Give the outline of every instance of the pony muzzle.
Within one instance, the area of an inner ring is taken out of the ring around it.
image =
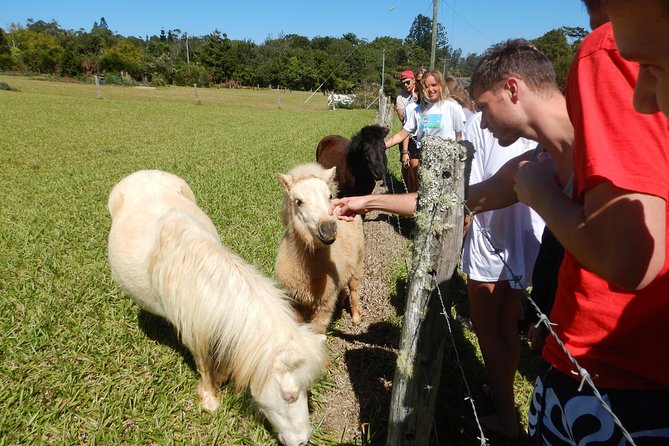
[[[330,245],[336,240],[337,234],[337,223],[335,219],[334,221],[330,221],[319,223],[318,228],[318,237],[321,242],[326,245]]]

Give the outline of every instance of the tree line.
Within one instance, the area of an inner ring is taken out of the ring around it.
[[[245,86],[270,86],[307,91],[311,90],[350,91],[378,88],[381,83],[382,59],[384,76],[383,83],[386,94],[395,95],[401,91],[396,77],[400,71],[427,66],[431,44],[432,19],[420,14],[414,20],[405,39],[378,37],[370,42],[349,32],[339,37],[319,37],[309,38],[295,34],[282,34],[275,38],[269,37],[261,44],[246,40],[233,40],[217,29],[205,36],[191,36],[179,29],[161,30],[160,34],[141,38],[116,34],[111,31],[104,17],[94,23],[90,31],[62,29],[57,22],[28,19],[24,25],[10,24],[7,30],[0,28],[0,70],[31,74],[40,74],[87,79],[94,75],[105,76],[107,81],[126,84],[147,83],[152,85]],[[588,32],[580,28],[563,27],[549,32],[533,42],[554,61],[559,81],[563,83],[577,45]],[[444,27],[438,23],[436,65],[448,75],[468,78],[481,56],[477,54],[462,55],[462,51],[451,47]]]

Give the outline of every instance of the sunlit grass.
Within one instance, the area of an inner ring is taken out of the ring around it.
[[[224,386],[219,410],[214,416],[198,409],[196,388],[197,376],[191,359],[167,324],[143,312],[112,283],[105,253],[110,220],[106,207],[109,191],[121,178],[139,169],[163,169],[181,176],[191,185],[199,204],[217,226],[224,244],[271,277],[282,228],[279,218],[281,191],[276,174],[314,159],[315,147],[322,136],[333,133],[349,136],[375,119],[372,110],[327,110],[324,95],[305,92],[198,89],[199,104],[195,102],[194,88],[172,87],[155,89],[103,86],[100,99],[93,84],[67,84],[0,75],[0,80],[18,91],[0,90],[0,319],[0,444],[190,444],[259,445],[276,444],[275,438],[254,414],[249,399]],[[451,351],[447,353],[435,424],[450,435],[451,444],[466,444],[477,437],[462,380]],[[456,336],[470,384],[477,398],[483,378],[480,354],[474,334],[459,327]],[[397,295],[390,299],[402,299],[410,262],[410,252],[405,252],[389,282]],[[324,432],[317,413],[314,419],[314,444],[334,444],[356,433]],[[533,377],[516,375],[517,402],[524,417]],[[312,405],[327,404],[321,395],[333,385],[326,376],[313,387]],[[395,150],[389,156],[394,176],[400,178]],[[371,433],[384,430],[374,419],[369,428]],[[332,352],[333,361],[345,352]],[[391,322],[400,326],[400,315]]]
[[[112,283],[106,255],[106,239],[111,222],[106,207],[109,191],[121,178],[138,169],[165,169],[188,180],[201,206],[212,219],[227,246],[268,275],[273,275],[274,258],[282,230],[278,214],[281,192],[276,174],[313,159],[318,140],[329,132],[350,135],[374,119],[373,111],[327,111],[322,95],[316,95],[305,105],[309,93],[199,89],[200,104],[195,104],[193,88],[148,89],[106,86],[100,99],[93,85],[56,83],[0,75],[1,80],[20,91],[0,91],[0,330],[0,444],[273,444],[277,441],[253,413],[247,397],[224,387],[221,408],[214,416],[200,410],[197,403],[197,376],[190,357],[178,343],[169,325],[144,313]]]

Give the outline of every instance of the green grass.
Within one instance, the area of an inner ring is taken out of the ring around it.
[[[322,94],[303,104],[309,93],[199,89],[200,105],[195,104],[192,88],[143,89],[105,86],[100,100],[93,85],[57,83],[2,76],[1,80],[20,91],[0,91],[0,329],[0,444],[275,444],[275,438],[251,412],[249,401],[226,386],[223,390],[221,410],[211,416],[197,407],[196,377],[190,356],[180,347],[168,325],[145,314],[112,283],[106,255],[106,240],[111,221],[106,208],[109,191],[121,178],[138,169],[164,169],[183,177],[191,185],[200,205],[212,219],[227,246],[268,275],[273,275],[274,259],[282,229],[279,217],[281,190],[276,175],[302,162],[313,161],[317,140],[329,133],[349,135],[375,119],[373,111],[328,111]]]
[[[235,393],[231,387],[223,387],[220,410],[212,415],[200,410],[197,403],[197,379],[192,360],[166,323],[143,312],[112,283],[106,255],[107,236],[111,221],[106,208],[109,191],[122,178],[138,169],[160,169],[176,173],[190,184],[202,208],[217,226],[223,243],[268,276],[273,276],[276,250],[282,231],[279,215],[281,191],[276,175],[313,158],[320,137],[333,133],[349,136],[375,119],[373,110],[327,110],[324,96],[318,93],[304,104],[310,93],[242,90],[198,89],[200,104],[196,104],[193,88],[172,87],[155,89],[103,86],[101,99],[92,84],[61,83],[0,75],[13,90],[0,90],[0,306],[0,446],[14,444],[182,444],[261,445],[276,444],[276,439],[253,413],[248,396]],[[448,351],[436,423],[453,444],[472,444],[476,439],[462,380]],[[460,327],[456,335],[473,391],[477,391],[484,379],[475,336]],[[388,279],[396,290],[392,297],[401,309],[407,274],[404,259],[400,259],[396,273]],[[324,432],[316,409],[314,444],[335,444],[354,433]],[[524,416],[532,380],[519,374],[517,380],[520,413]],[[312,390],[312,404],[324,404],[321,394],[334,385],[325,375]],[[389,165],[399,178],[396,156],[394,150]],[[386,430],[372,421],[369,436]],[[332,352],[333,359],[345,352]]]

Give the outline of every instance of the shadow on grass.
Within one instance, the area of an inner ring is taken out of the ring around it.
[[[379,347],[377,348],[364,347],[347,351],[344,358],[347,367],[354,392],[360,406],[359,425],[367,429],[363,436],[363,445],[381,445],[385,444],[390,406],[391,388],[397,356],[394,352]]]
[[[141,309],[138,314],[138,324],[140,328],[146,335],[150,339],[161,345],[169,347],[180,354],[184,361],[199,378],[199,375],[192,355],[186,346],[183,345],[179,339],[176,331],[174,327],[170,322],[163,318]]]
[[[491,401],[483,392],[483,385],[488,382],[483,361],[479,357],[478,348],[475,335],[469,319],[469,307],[464,276],[460,273],[455,281],[453,289],[449,297],[449,306],[455,309],[457,321],[451,320],[454,343],[449,339],[447,343],[435,416],[438,438],[452,446],[477,444],[480,434],[470,401],[466,399],[468,387],[475,404],[476,414],[479,418],[495,412]],[[530,349],[525,337],[521,335],[520,340],[521,352],[518,369],[519,374],[532,383],[541,369],[541,361],[539,353]],[[527,437],[523,427],[519,439],[512,440],[486,433],[490,444],[498,446],[518,446],[527,444]],[[517,416],[519,420],[526,420],[527,414],[517,408]],[[465,385],[463,372],[467,381]],[[459,369],[460,364],[464,372]]]
[[[380,347],[396,349],[399,347],[400,328],[389,322],[378,322],[370,325],[367,332],[358,334],[349,334],[336,329],[331,331],[332,336],[335,336],[350,343],[357,342],[374,345]]]
[[[193,356],[186,346],[182,344],[173,325],[165,319],[140,308],[138,315],[138,324],[140,328],[146,335],[150,339],[161,345],[165,346],[180,354],[187,366],[192,370],[194,377],[194,388],[200,377]],[[241,402],[238,407],[242,415],[249,417],[253,417],[265,427],[271,433],[273,429],[268,420],[261,413],[255,404],[255,402],[248,391],[237,392],[232,381],[228,381],[227,383],[223,383],[219,396],[223,401],[223,398],[230,398],[237,399]]]

